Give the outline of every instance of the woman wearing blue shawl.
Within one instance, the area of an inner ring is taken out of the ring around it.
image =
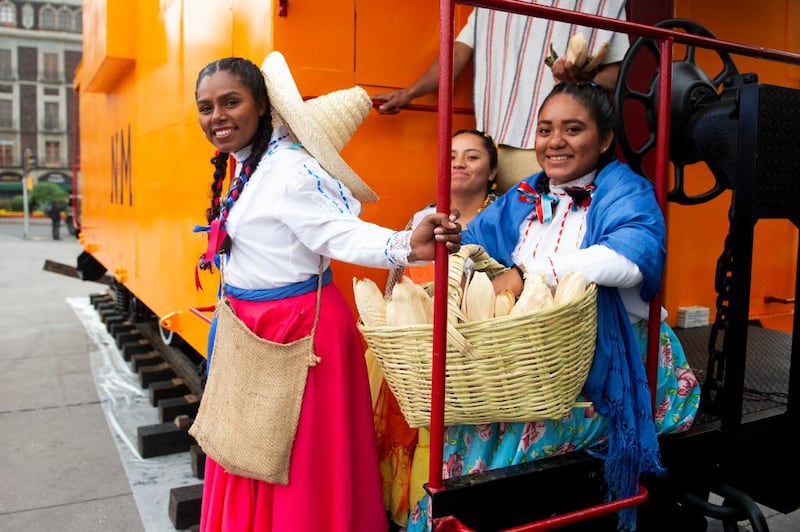
[[[482,211],[463,234],[463,243],[480,244],[491,256],[511,269],[493,280],[496,293],[508,288],[518,296],[523,288],[523,275],[542,274],[551,289],[569,272],[576,271],[598,285],[598,326],[596,352],[580,400],[592,401],[590,408],[575,408],[562,420],[447,427],[444,437],[444,478],[453,477],[522,463],[583,448],[596,450],[605,460],[605,476],[610,500],[636,494],[641,473],[662,473],[657,434],[689,430],[699,405],[699,386],[681,346],[662,314],[655,417],[652,410],[645,368],[649,301],[659,292],[665,257],[665,222],[650,182],[614,157],[614,112],[604,90],[593,84],[560,83],[551,91],[539,111],[536,144],[537,159],[543,170],[527,178]],[[408,531],[425,530],[430,527],[427,496],[411,512]],[[634,508],[619,512],[618,529],[628,531],[636,529],[636,512]]]

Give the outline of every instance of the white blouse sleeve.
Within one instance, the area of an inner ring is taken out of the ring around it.
[[[396,265],[407,265],[407,257],[410,252],[410,231],[396,231],[360,219],[361,204],[343,183],[333,178],[311,158],[307,158],[294,170],[302,175],[288,181],[293,190],[282,198],[281,205],[277,206],[280,211],[280,217],[301,242],[313,252],[341,261],[369,267],[387,268]]]
[[[623,288],[631,288],[642,282],[643,277],[637,265],[625,257],[605,246],[597,244],[569,253],[539,257],[532,261],[525,263],[526,272],[543,273],[548,286],[555,287],[560,279],[567,273],[571,271],[577,271],[582,273],[588,281],[604,286]]]

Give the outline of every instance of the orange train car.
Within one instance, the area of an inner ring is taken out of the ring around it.
[[[193,96],[196,72],[211,59],[229,55],[245,56],[259,62],[272,48],[284,52],[303,93],[310,96],[358,84],[373,94],[410,84],[438,53],[438,4],[427,0],[411,0],[401,4],[369,1],[331,2],[181,1],[110,2],[86,0],[83,59],[76,76],[80,115],[81,244],[126,288],[160,317],[174,312],[173,329],[202,353],[207,325],[185,309],[213,304],[215,279],[203,278],[204,292],[194,288],[193,267],[204,243],[190,232],[193,224],[203,222],[212,153],[198,128]],[[365,207],[363,218],[401,229],[412,211],[436,197],[436,113],[406,110],[397,116],[370,115],[344,150],[344,156],[382,199]],[[725,194],[699,208],[669,204],[668,264],[663,298],[673,326],[681,307],[705,307],[714,313],[713,268],[727,230]],[[756,4],[746,1],[629,1],[629,20],[649,23],[672,17],[692,19],[722,39],[782,50],[797,51],[800,32],[800,8],[792,0],[768,0]],[[752,276],[758,280],[751,301],[752,318],[789,330],[794,309],[785,303],[794,291],[793,267],[797,260],[797,232],[788,223],[770,221],[757,227],[757,259]],[[735,56],[740,72],[757,71],[762,82],[791,87],[800,86],[800,66]],[[334,270],[347,295],[352,276],[370,276],[380,282],[386,273],[339,264]],[[454,106],[471,108],[470,72],[464,72],[454,88]],[[703,191],[712,176],[701,163],[687,168],[687,187]],[[455,28],[464,23],[471,6],[456,6]],[[455,114],[453,128],[471,126],[469,115]],[[436,108],[434,95],[415,101]]]
[[[410,84],[437,56],[439,43],[439,4],[428,0],[408,0],[402,3],[362,0],[313,2],[306,0],[142,0],[135,2],[85,1],[83,59],[74,78],[80,118],[80,243],[93,265],[112,274],[118,286],[147,308],[199,355],[205,353],[208,323],[190,310],[214,305],[218,280],[213,274],[201,273],[202,292],[195,288],[194,268],[206,241],[190,231],[196,223],[203,223],[212,171],[209,161],[213,153],[198,126],[193,94],[197,72],[212,59],[233,55],[248,57],[258,63],[273,49],[284,53],[301,91],[308,97],[359,84],[372,95]],[[416,100],[429,110],[406,110],[395,116],[370,115],[343,150],[343,156],[380,197],[379,202],[364,205],[363,219],[400,229],[415,210],[435,198],[437,178],[437,133],[436,96]],[[662,296],[673,327],[685,311],[706,310],[712,322],[719,309],[718,264],[730,227],[731,190],[696,204],[667,203],[668,259]],[[650,25],[665,19],[687,19],[711,31],[717,39],[765,49],[800,53],[800,4],[792,0],[628,0],[628,20]],[[795,219],[763,217],[755,225],[746,318],[769,329],[791,333],[795,324],[794,306],[798,260],[798,232]],[[756,72],[760,83],[792,89],[800,89],[800,64],[796,61],[774,61],[750,53],[730,54],[739,72]],[[718,178],[704,163],[692,161],[681,169],[687,194],[700,194],[718,184]],[[352,277],[370,277],[381,285],[387,272],[338,263],[333,265],[334,281],[349,295]],[[453,86],[453,106],[471,108],[471,73],[467,70]],[[719,56],[714,50],[699,49],[696,61],[700,69],[715,73]],[[456,3],[454,26],[460,29],[472,7]],[[454,114],[453,129],[473,126],[470,114]],[[645,125],[631,124],[631,137]]]

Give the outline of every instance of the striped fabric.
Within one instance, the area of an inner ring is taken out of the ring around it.
[[[535,116],[543,100],[553,86],[553,76],[543,60],[549,53],[551,43],[560,56],[565,52],[570,36],[579,31],[586,34],[591,54],[602,41],[610,41],[606,63],[621,61],[628,48],[629,43],[627,35],[570,24],[540,19],[483,8],[475,8],[456,40],[473,48],[474,76],[474,101],[476,128],[488,132],[498,144],[527,149],[534,148],[536,123]],[[625,20],[625,0],[543,0],[533,3],[617,19]]]

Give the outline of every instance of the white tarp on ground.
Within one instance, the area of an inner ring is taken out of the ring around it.
[[[148,390],[142,388],[137,374],[133,373],[88,298],[67,298],[67,301],[84,325],[93,346],[89,353],[92,371],[98,394],[136,502],[146,532],[163,532],[176,529],[169,517],[169,492],[173,488],[202,483],[192,473],[189,452],[142,459],[137,447],[137,427],[162,423],[158,417],[158,410],[150,404]]]

